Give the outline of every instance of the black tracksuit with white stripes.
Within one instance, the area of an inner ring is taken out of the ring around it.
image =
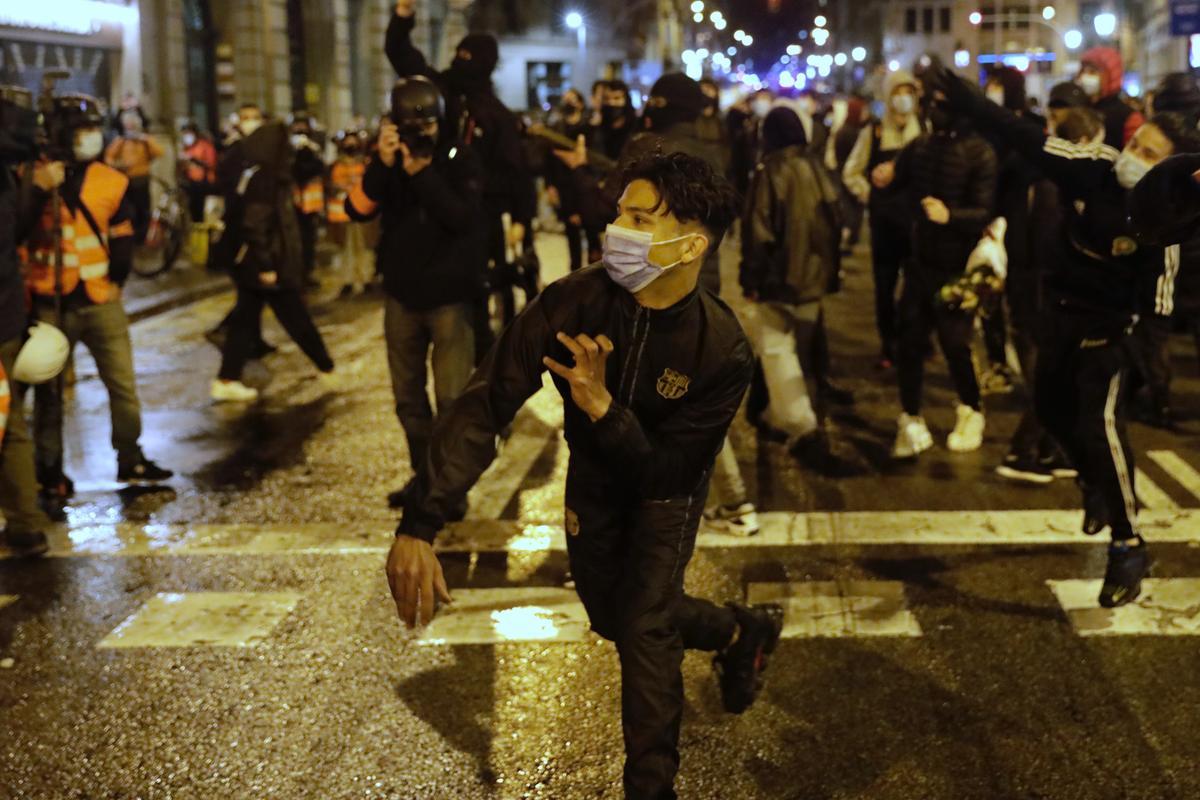
[[[979,126],[996,132],[1059,187],[1065,217],[1046,284],[1046,312],[1039,338],[1039,357],[1035,382],[1035,403],[1040,420],[1078,469],[1084,490],[1098,494],[1104,500],[1114,540],[1136,536],[1138,501],[1135,494],[1133,454],[1126,435],[1123,409],[1124,381],[1130,364],[1126,340],[1140,315],[1169,314],[1179,261],[1179,246],[1163,247],[1139,241],[1127,217],[1127,191],[1120,186],[1112,169],[1119,152],[1105,144],[1077,145],[1047,135],[1037,126],[992,103],[966,83],[954,78],[945,89],[954,104],[971,115]]]

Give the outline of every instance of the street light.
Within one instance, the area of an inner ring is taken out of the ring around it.
[[[583,24],[583,18],[580,12],[573,11],[566,14],[565,19],[565,23],[568,28],[572,30],[578,30]]]
[[[1073,50],[1077,49],[1081,46],[1083,39],[1083,35],[1079,30],[1071,29],[1066,32],[1063,37],[1064,43],[1068,49]]]
[[[795,56],[799,55],[802,51],[801,45],[796,44],[792,44],[787,46],[786,51],[788,55]]]
[[[969,20],[970,24],[977,26],[981,24],[982,20],[982,14],[978,11],[973,11],[969,16]]]
[[[727,21],[723,18],[717,18],[713,23],[715,29],[719,31],[724,30],[727,26]]]
[[[824,28],[827,23],[826,17],[822,15],[818,15],[814,20],[815,26],[819,28]]]
[[[694,22],[698,23],[702,23],[704,20],[704,15],[698,12],[693,15]]]
[[[734,39],[738,41],[742,41],[746,34],[744,30],[738,28],[733,35]]]
[[[747,34],[743,38],[742,42],[744,46],[748,47],[752,45],[754,40],[752,35]]]
[[[867,55],[867,51],[864,47],[858,46],[851,51],[851,56],[855,62],[860,62],[864,61]]]
[[[1054,7],[1049,5],[1044,7],[1042,11],[1042,15],[1045,20],[1049,21],[1054,19],[1056,15],[1056,11]]]
[[[1115,14],[1109,12],[1105,12],[1095,16],[1093,23],[1096,34],[1101,37],[1107,38],[1113,35],[1117,26],[1117,19]]]
[[[892,59],[894,60],[889,61],[888,66],[889,71],[895,72],[899,70],[901,65],[898,60]]]
[[[695,0],[691,5],[691,10],[695,13],[702,13],[704,9],[704,4],[702,0]]]
[[[847,62],[847,55],[843,52],[838,52],[834,57],[834,63],[838,66],[844,66]]]
[[[955,66],[958,68],[965,68],[970,66],[970,51],[961,48],[955,51],[954,58]]]

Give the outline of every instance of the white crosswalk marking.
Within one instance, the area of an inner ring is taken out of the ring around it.
[[[574,591],[556,587],[523,587],[490,589],[464,589],[453,591],[455,603],[444,608],[420,636],[419,643],[429,645],[494,644],[509,642],[553,642],[562,643],[583,641],[589,628],[586,614]]]
[[[1180,507],[1163,489],[1139,468],[1135,468],[1136,492],[1144,509],[1174,510]]]
[[[16,602],[20,597],[16,595],[0,595],[0,610]]]
[[[1149,451],[1146,455],[1196,498],[1200,499],[1200,473],[1173,451]]]
[[[103,648],[181,647],[212,646],[246,647],[259,645],[267,639],[275,628],[294,608],[302,596],[293,592],[201,592],[197,593],[160,593],[153,597],[102,640],[96,647]]]
[[[1098,608],[1097,599],[1101,584],[1100,580],[1081,580],[1047,581],[1077,634],[1084,637],[1131,635],[1200,636],[1200,578],[1175,578],[1171,579],[1148,579],[1143,582],[1142,596],[1134,603],[1114,609]]]
[[[853,581],[815,582],[753,583],[748,585],[747,598],[750,603],[779,603],[784,610],[783,638],[832,638],[885,636],[918,637],[922,635],[919,623],[908,607],[902,582],[887,581]]]

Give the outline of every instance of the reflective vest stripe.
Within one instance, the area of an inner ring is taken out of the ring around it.
[[[345,194],[338,194],[329,200],[327,208],[327,214],[329,222],[338,223],[345,223],[351,221],[345,209]]]
[[[324,204],[324,192],[322,183],[320,179],[315,179],[302,187],[296,187],[293,194],[295,204],[302,213],[308,214],[321,212]]]
[[[89,235],[87,236],[79,236],[74,239],[76,248],[80,250],[91,248],[96,248],[100,247],[100,239],[94,235]]]
[[[85,281],[92,280],[106,276],[109,270],[109,262],[106,261],[101,263],[82,266],[79,270],[80,277]],[[64,257],[64,265],[67,261]]]
[[[11,402],[9,385],[3,365],[0,365],[0,445],[3,441]]]

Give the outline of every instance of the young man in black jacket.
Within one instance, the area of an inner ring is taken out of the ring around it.
[[[362,182],[349,195],[346,207],[351,219],[366,220],[380,213],[383,219],[377,262],[385,280],[385,334],[396,412],[407,437],[414,480],[388,497],[391,507],[403,507],[410,488],[423,480],[435,417],[427,397],[427,357],[432,343],[432,368],[438,412],[444,411],[462,392],[475,362],[471,304],[480,296],[487,263],[485,214],[481,201],[483,174],[473,149],[455,139],[444,123],[442,98],[435,85],[422,75],[398,80],[392,92],[391,116],[381,126],[378,157],[368,165]],[[466,507],[462,498],[453,515],[460,517]]]
[[[766,660],[781,632],[781,610],[773,607],[719,606],[684,594],[684,572],[693,550],[714,460],[750,380],[753,355],[733,313],[721,300],[697,286],[702,259],[720,240],[737,213],[736,197],[724,179],[698,158],[678,153],[648,157],[627,169],[616,222],[608,227],[603,266],[589,266],[551,285],[513,321],[482,362],[463,393],[438,422],[431,445],[428,484],[406,508],[386,568],[399,615],[409,626],[432,619],[436,602],[451,600],[432,542],[456,503],[494,459],[496,436],[540,385],[547,368],[564,400],[565,435],[571,451],[567,480],[565,523],[571,571],[594,630],[616,643],[621,662],[626,798],[673,798],[683,700],[681,665],[685,647],[713,651],[726,709],[739,713],[753,702]]]
[[[1035,402],[1042,424],[1056,438],[1079,471],[1084,504],[1083,532],[1092,535],[1110,527],[1112,539],[1099,604],[1109,608],[1135,601],[1152,562],[1137,524],[1138,500],[1135,492],[1133,454],[1125,431],[1124,394],[1129,362],[1127,339],[1138,317],[1169,301],[1180,262],[1178,245],[1161,246],[1128,221],[1128,193],[1155,164],[1172,154],[1200,150],[1195,134],[1178,115],[1157,115],[1142,125],[1121,152],[1105,144],[1077,145],[1045,134],[1040,128],[983,99],[978,91],[945,69],[935,67],[929,79],[944,92],[952,106],[1003,138],[1059,187],[1066,217],[1056,244],[1057,266],[1047,278],[1047,306],[1039,339]]]

